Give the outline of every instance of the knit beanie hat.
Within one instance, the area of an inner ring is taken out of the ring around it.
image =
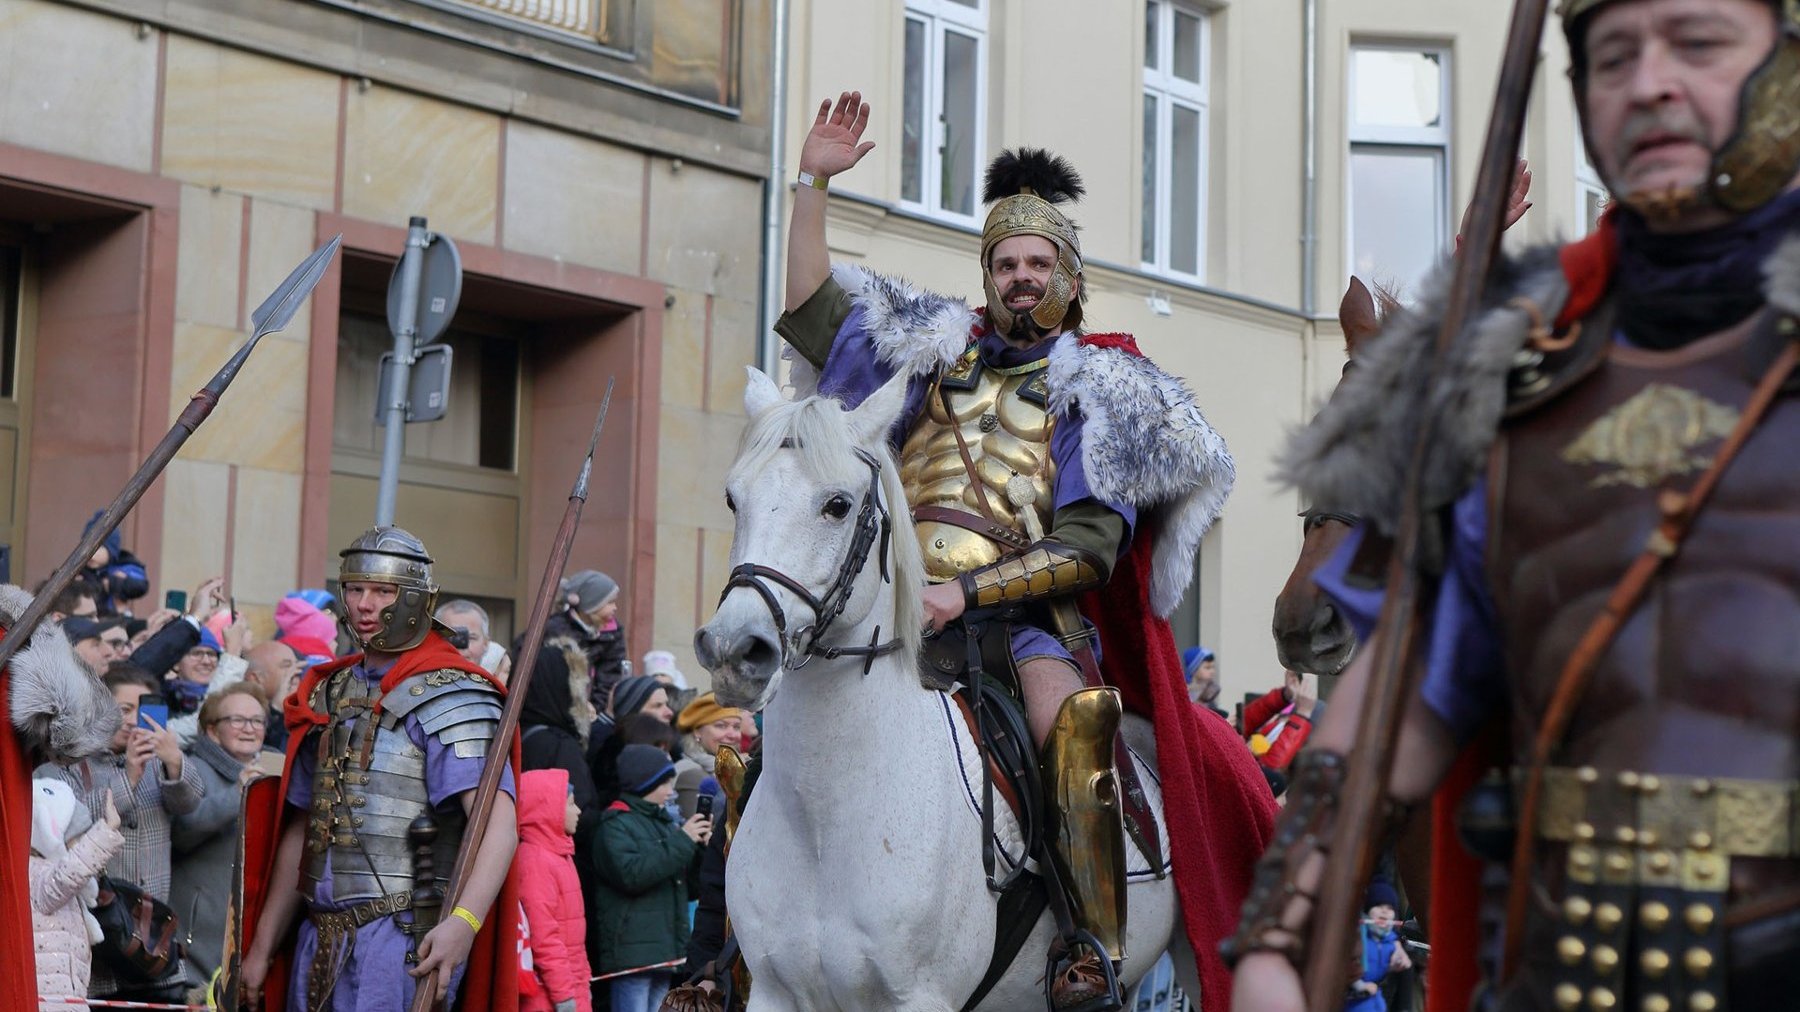
[[[624,747],[620,752],[617,762],[620,786],[625,792],[640,796],[647,794],[675,775],[675,766],[668,753],[652,745],[632,744]]]
[[[566,598],[572,599],[577,610],[584,613],[591,612],[619,595],[619,586],[610,576],[595,570],[582,570],[562,581],[561,588]]]
[[[1383,878],[1378,877],[1372,880],[1365,894],[1362,910],[1366,911],[1376,906],[1384,905],[1399,911],[1399,900],[1397,892],[1391,884]]]
[[[639,712],[654,692],[663,686],[653,678],[646,676],[632,676],[619,680],[613,690],[611,712],[615,722],[621,723]]]

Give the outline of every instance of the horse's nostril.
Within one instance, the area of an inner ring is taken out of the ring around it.
[[[1314,610],[1310,631],[1315,634],[1323,632],[1338,622],[1338,614],[1333,604],[1326,602]]]
[[[747,668],[754,671],[772,671],[779,663],[780,657],[778,647],[761,637],[752,637],[743,652],[743,659]]]

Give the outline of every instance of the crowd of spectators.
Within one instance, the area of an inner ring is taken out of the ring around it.
[[[36,771],[31,888],[38,930],[40,993],[57,1008],[68,998],[203,1004],[220,967],[239,845],[242,787],[260,776],[280,775],[286,742],[281,705],[310,667],[349,652],[327,591],[296,590],[274,608],[276,637],[258,642],[216,578],[147,610],[148,574],[113,535],[50,611],[78,657],[112,693],[123,719],[109,756],[67,768],[47,764]],[[619,585],[603,573],[587,569],[569,576],[539,652],[521,710],[518,867],[523,875],[520,991],[526,1008],[573,1012],[656,1008],[688,946],[695,879],[723,796],[713,768],[721,745],[743,749],[756,730],[748,715],[691,690],[672,653],[651,650],[634,673],[619,616]],[[150,982],[114,965],[91,911],[105,883],[123,883],[166,905],[177,920],[181,957]],[[488,612],[476,602],[454,598],[437,607],[436,624],[465,657],[507,682],[521,644],[497,642]]]

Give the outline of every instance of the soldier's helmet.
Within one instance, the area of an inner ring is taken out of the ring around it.
[[[364,649],[392,653],[407,650],[419,645],[430,631],[439,590],[432,577],[432,559],[419,538],[404,529],[389,526],[371,528],[356,538],[340,555],[340,583],[367,582],[392,584],[398,592],[393,604],[381,612],[382,629],[364,640],[350,627],[350,634]]]

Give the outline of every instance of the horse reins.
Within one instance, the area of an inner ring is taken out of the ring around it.
[[[866,565],[872,548],[880,542],[879,565],[883,582],[891,582],[888,559],[892,520],[880,494],[880,465],[875,456],[860,448],[854,452],[869,467],[870,479],[856,521],[854,536],[833,583],[822,596],[815,596],[806,586],[776,569],[750,562],[734,567],[720,596],[720,604],[731,591],[742,586],[754,591],[764,600],[782,640],[783,667],[797,671],[817,656],[829,660],[847,656],[864,658],[863,673],[866,677],[876,658],[899,649],[903,642],[898,637],[882,642],[880,625],[875,628],[867,646],[828,646],[820,644],[832,624],[842,613],[854,589],[854,582]],[[814,612],[814,623],[788,635],[786,614],[766,580],[775,582],[793,593]],[[798,661],[789,660],[793,653],[800,655]]]

